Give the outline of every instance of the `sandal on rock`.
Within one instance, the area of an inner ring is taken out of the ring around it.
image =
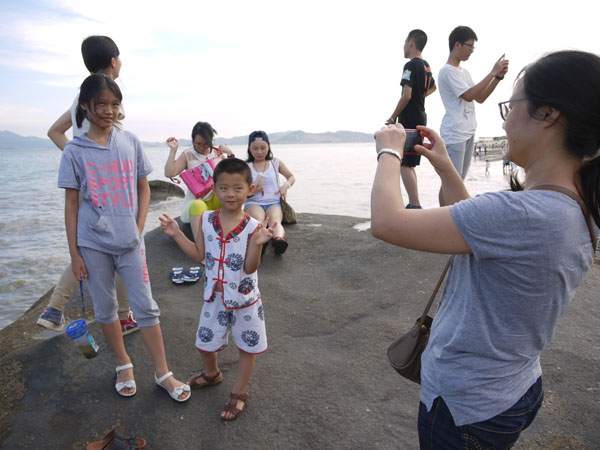
[[[288,246],[288,243],[284,238],[278,237],[272,239],[275,254],[279,255],[283,254],[286,250]]]
[[[226,420],[235,420],[245,409],[249,400],[249,394],[247,393],[240,394],[236,394],[232,392],[230,395],[230,399],[223,409],[223,412],[227,412],[234,415],[231,417],[225,417],[221,416],[221,419]],[[237,401],[242,401],[244,404],[244,408],[241,410],[237,408]]]
[[[169,391],[168,388],[163,385],[162,382],[174,374],[170,371],[164,375],[159,378],[157,378],[156,374],[154,375],[156,384],[162,388],[166,390],[173,399],[178,402],[183,402],[188,400],[192,396],[190,395],[183,399],[178,398],[183,392],[188,392],[191,394],[189,385],[185,384],[180,385],[182,386],[176,387],[173,391]]]
[[[127,438],[115,430],[111,430],[101,441],[92,442],[86,446],[86,450],[99,450],[112,449],[118,450],[122,449],[127,450],[144,450],[146,447],[146,440],[140,437],[135,437]]]
[[[189,271],[185,272],[184,276],[183,277],[183,281],[190,284],[195,283],[200,279],[200,270],[201,270],[199,266],[194,266],[189,269]]]
[[[187,384],[192,388],[199,388],[207,386],[212,386],[220,384],[223,380],[222,373],[219,371],[217,374],[211,377],[207,376],[203,371],[198,375],[193,376],[188,380]],[[199,383],[197,380],[202,377],[205,381],[204,383]]]
[[[184,282],[184,276],[183,267],[179,266],[177,267],[173,267],[171,272],[170,273],[171,281],[175,284],[183,284]]]
[[[115,387],[118,394],[124,397],[130,397],[136,394],[137,390],[136,389],[136,384],[134,379],[124,382],[120,382],[116,383]],[[116,367],[117,377],[121,371],[128,369],[133,369],[133,364],[129,363],[124,365]],[[121,392],[124,388],[133,389],[133,393],[123,393]]]

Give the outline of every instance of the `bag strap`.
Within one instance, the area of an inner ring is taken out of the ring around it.
[[[426,306],[421,316],[418,321],[421,325],[424,323],[428,313],[434,301],[444,279],[449,269],[451,263],[452,257],[450,257],[447,262],[442,273]]]
[[[274,158],[270,161],[276,176],[276,180],[278,189],[280,188],[279,179],[279,173],[273,162]],[[280,195],[280,200],[281,198],[281,193]],[[279,164],[278,165],[279,167]]]
[[[549,190],[558,192],[568,196],[574,200],[578,203],[584,215],[588,228],[592,242],[594,255],[595,255],[597,244],[597,240],[594,228],[592,222],[591,218],[584,203],[579,195],[570,190],[558,185],[540,185],[535,187],[532,189],[539,190]]]

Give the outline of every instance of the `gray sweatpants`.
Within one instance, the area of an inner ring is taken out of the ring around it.
[[[447,151],[454,166],[463,180],[465,179],[471,164],[471,159],[474,149],[474,135],[470,139],[456,144],[446,144]]]
[[[87,284],[92,300],[96,317],[100,323],[112,323],[118,319],[118,306],[115,289],[115,272],[119,274],[127,290],[129,297],[130,306],[140,327],[156,326],[159,322],[160,309],[152,296],[149,276],[146,262],[144,241],[142,240],[139,246],[135,249],[120,255],[115,255],[84,247],[78,247],[88,272]]]
[[[49,301],[48,306],[56,309],[60,311],[64,311],[65,307],[68,303],[73,292],[79,287],[79,283],[76,279],[73,273],[71,263],[69,262],[54,289]],[[127,319],[130,313],[129,301],[125,287],[118,274],[116,277],[116,295],[118,303],[118,313],[119,319]]]

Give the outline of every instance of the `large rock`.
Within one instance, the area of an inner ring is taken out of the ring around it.
[[[185,192],[183,188],[178,185],[174,183],[160,180],[150,180],[149,183],[151,190],[151,202],[160,201],[170,197],[178,197],[182,198],[185,196]]]
[[[369,232],[352,228],[365,220],[347,217],[300,214],[298,224],[287,228],[290,247],[280,258],[269,248],[259,270],[259,282],[264,304],[270,350],[259,356],[249,387],[251,399],[244,414],[234,423],[224,423],[218,418],[235,380],[238,354],[234,346],[218,354],[225,381],[218,386],[195,390],[190,401],[179,405],[154,384],[152,364],[138,332],[124,338],[134,364],[138,391],[134,398],[120,398],[114,388],[116,362],[96,322],[89,325],[102,350],[97,358],[86,361],[66,335],[50,336],[34,323],[48,299],[43,299],[14,324],[0,331],[1,356],[0,373],[1,449],[80,449],[115,427],[127,435],[143,435],[151,449],[417,449],[418,386],[401,378],[388,365],[385,354],[387,346],[401,332],[409,329],[421,311],[448,257],[400,249],[374,239]],[[518,449],[599,448],[600,438],[600,346],[599,305],[600,266],[594,265],[559,325],[553,342],[542,356],[546,399],[534,424],[523,433]],[[162,310],[161,323],[170,367],[181,380],[201,370],[200,354],[194,347],[196,327],[202,304],[202,284],[174,286],[168,276],[173,265],[192,265],[170,238],[156,229],[146,236],[148,264],[154,295]],[[71,320],[80,313],[79,298],[75,292],[67,312]]]

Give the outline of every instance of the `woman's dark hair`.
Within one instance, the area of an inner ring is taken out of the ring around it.
[[[87,118],[86,114],[86,110],[81,107],[82,103],[87,106],[88,110],[92,108],[92,101],[97,102],[102,91],[107,89],[115,94],[119,101],[122,101],[122,94],[116,82],[107,76],[99,74],[95,74],[87,77],[83,82],[80,88],[80,91],[76,113],[76,123],[78,128],[81,128],[84,119]]]
[[[600,56],[580,51],[560,51],[546,55],[521,71],[525,96],[528,100],[528,112],[531,117],[539,119],[538,108],[548,106],[559,111],[565,128],[565,147],[572,154],[585,159],[579,171],[581,192],[582,198],[596,224],[600,227],[600,158],[597,154],[600,144]],[[514,191],[522,188],[517,180],[511,178],[511,187]]]
[[[213,143],[213,139],[216,134],[218,134],[216,130],[207,122],[197,122],[194,126],[192,130],[191,137],[192,135],[192,141],[194,141],[195,137],[199,135],[212,149]]]
[[[449,38],[449,48],[451,53],[454,48],[455,43],[463,44],[467,41],[471,39],[478,41],[477,36],[471,28],[467,26],[458,26],[450,33]]]
[[[93,74],[107,68],[111,63],[112,58],[117,58],[120,54],[118,47],[110,37],[94,35],[87,38],[81,43],[81,50],[84,62],[85,65],[89,72]]]

